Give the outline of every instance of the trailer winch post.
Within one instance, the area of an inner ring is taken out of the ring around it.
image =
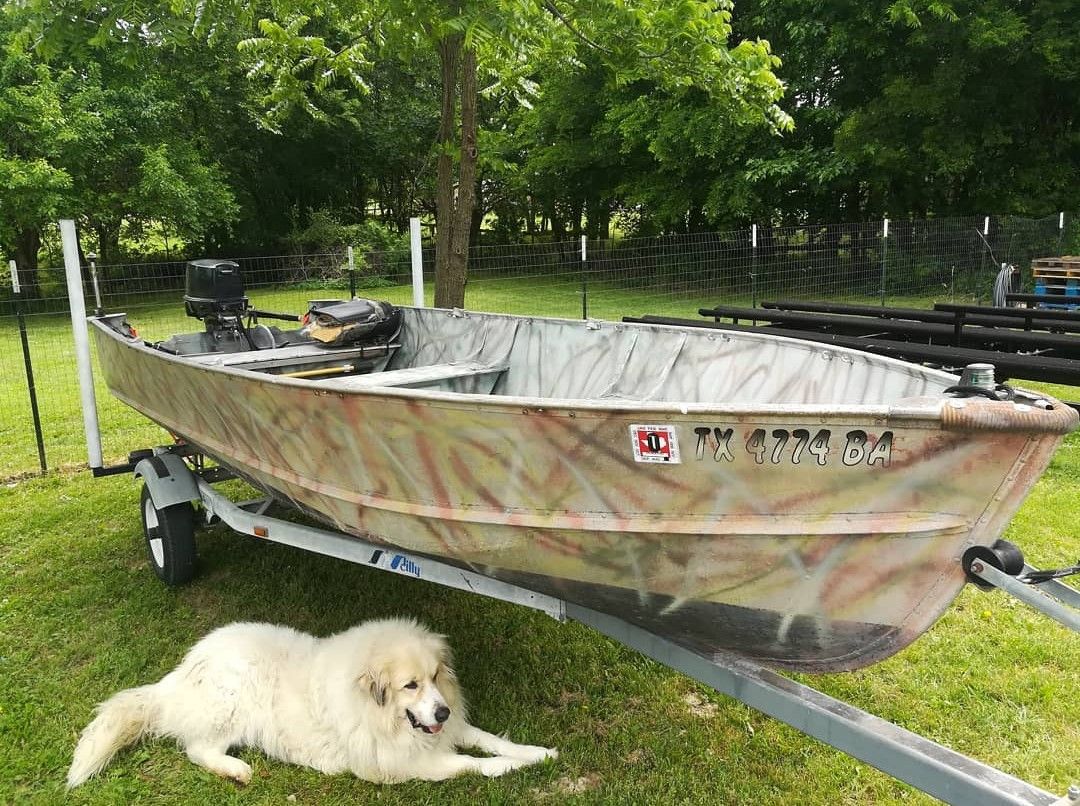
[[[74,339],[76,363],[89,464],[92,471],[99,472],[103,465],[101,441],[92,371],[82,274],[79,258],[77,238],[74,219],[62,219],[59,223],[61,235],[68,293]]]

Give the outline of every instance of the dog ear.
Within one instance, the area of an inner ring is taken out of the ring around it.
[[[381,707],[386,705],[389,682],[385,673],[377,673],[370,671],[365,671],[360,678],[360,682],[368,685],[371,696],[377,705]]]
[[[440,662],[438,669],[437,675],[439,679],[445,679],[456,683],[457,679],[456,673],[448,661],[445,660]]]
[[[461,713],[463,706],[463,699],[460,684],[453,668],[449,664],[448,659],[440,662],[436,678],[439,690],[443,695],[448,705],[455,711]]]
[[[386,702],[387,692],[387,686],[378,680],[372,679],[370,686],[370,691],[373,698],[378,706],[384,706]]]

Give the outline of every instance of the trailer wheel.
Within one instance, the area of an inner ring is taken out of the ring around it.
[[[187,583],[195,576],[197,557],[195,539],[195,511],[190,503],[184,502],[158,509],[154,504],[148,488],[145,484],[141,493],[141,509],[144,532],[149,560],[156,575],[169,586],[177,586]]]

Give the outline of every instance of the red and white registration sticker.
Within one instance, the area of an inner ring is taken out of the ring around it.
[[[634,457],[636,462],[663,462],[675,464],[680,463],[680,456],[676,428],[671,425],[648,425],[636,424],[630,426],[630,434]]]

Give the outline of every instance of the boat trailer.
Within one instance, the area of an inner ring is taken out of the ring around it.
[[[267,515],[272,499],[235,502],[212,486],[234,476],[221,467],[205,467],[201,456],[191,454],[182,446],[166,446],[131,457],[135,475],[143,479],[143,523],[152,565],[163,581],[178,585],[194,575],[195,558],[193,501],[199,501],[206,525],[220,521],[237,532],[372,568],[532,608],[561,621],[575,620],[669,667],[950,804],[1037,806],[1080,806],[1080,787],[1072,786],[1060,797],[734,654],[720,652],[708,658],[612,616],[421,555],[417,555],[345,534]],[[1000,588],[1075,630],[1080,632],[1080,593],[1056,578],[1076,569],[1042,572],[1027,566],[1013,545],[1001,541],[991,549],[982,548],[965,556],[964,565],[972,581],[984,588]]]
[[[337,532],[267,515],[271,498],[236,503],[211,486],[234,476],[222,467],[206,467],[201,456],[178,444],[132,453],[128,463],[107,467],[103,463],[74,221],[60,221],[90,468],[95,477],[131,472],[144,480],[141,511],[147,546],[155,573],[168,584],[180,584],[195,575],[195,502],[199,501],[206,524],[221,521],[237,532],[389,572],[539,610],[561,621],[575,620],[651,658],[947,803],[975,806],[1080,806],[1080,786],[1072,786],[1060,797],[731,653],[717,653],[708,658],[617,618],[443,562]],[[993,548],[972,550],[964,555],[964,567],[971,581],[983,588],[1000,588],[1075,630],[1080,632],[1080,592],[1058,581],[1058,577],[1080,571],[1080,566],[1052,571],[1031,569],[1013,545],[1000,541]]]

